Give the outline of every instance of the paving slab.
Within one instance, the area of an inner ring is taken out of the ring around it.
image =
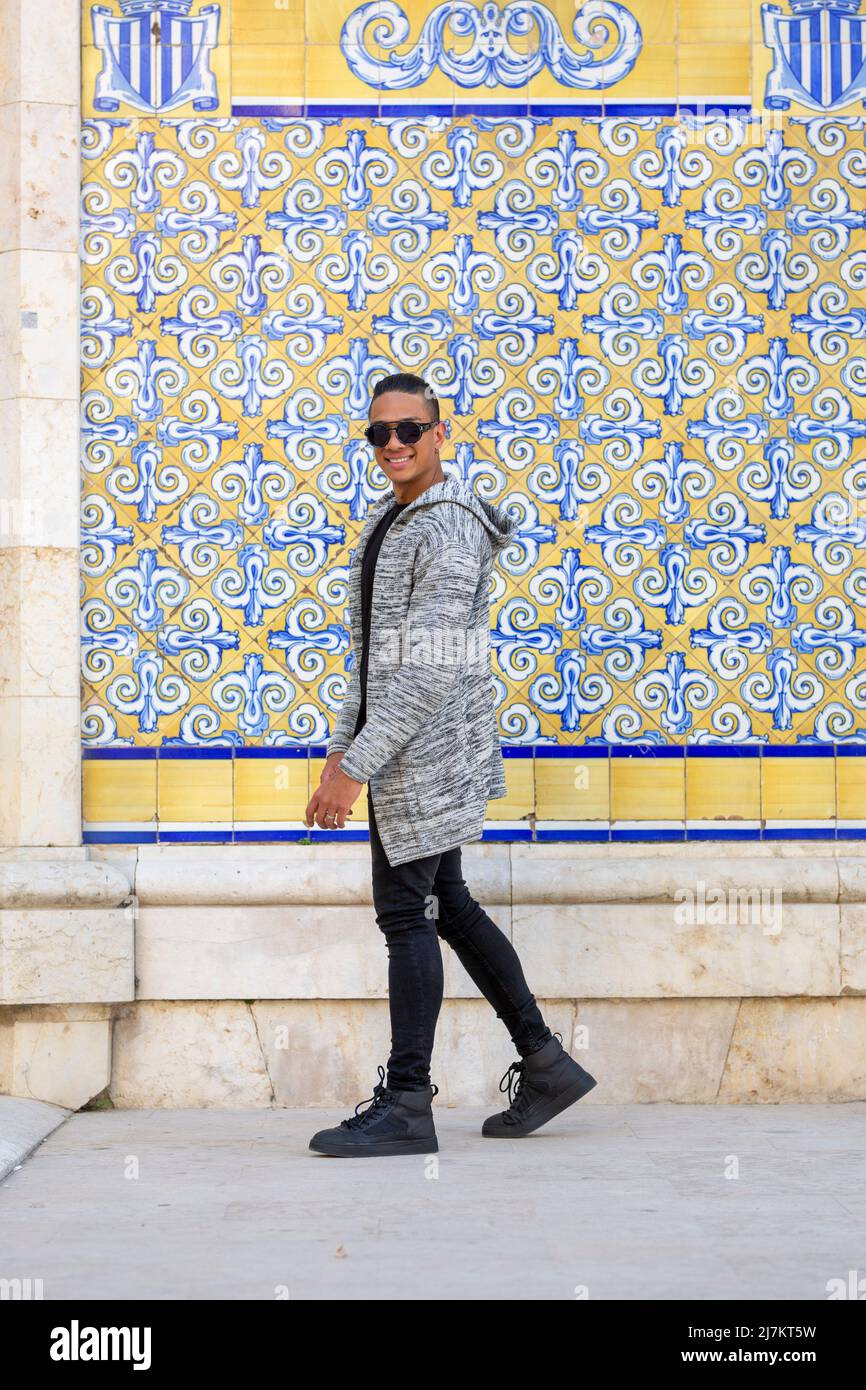
[[[492,1140],[479,1135],[486,1109],[445,1107],[437,1112],[438,1155],[342,1160],[309,1153],[310,1135],[346,1116],[333,1110],[104,1110],[71,1114],[0,1185],[0,1278],[41,1279],[44,1299],[554,1300],[594,1299],[827,1300],[828,1281],[866,1274],[864,1201],[866,1102],[832,1105],[728,1106],[638,1105],[577,1108],[524,1139]]]
[[[59,1106],[35,1100],[0,1095],[0,1181],[22,1163],[43,1140],[67,1119],[72,1112]]]

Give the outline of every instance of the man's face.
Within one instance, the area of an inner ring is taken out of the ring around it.
[[[376,459],[391,482],[402,482],[427,476],[436,471],[438,465],[437,452],[445,438],[445,423],[440,421],[423,432],[417,442],[407,445],[400,442],[396,430],[392,430],[389,441],[382,449],[374,449]],[[430,405],[423,395],[389,390],[372,401],[370,424],[384,422],[395,426],[402,420],[412,420],[422,424],[430,423],[431,416]]]

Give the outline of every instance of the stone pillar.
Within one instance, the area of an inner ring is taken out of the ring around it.
[[[29,0],[0,0],[0,1090],[76,1107],[100,1085],[111,1036],[110,1002],[133,997],[132,914],[129,883],[122,874],[101,877],[88,862],[81,835],[79,621],[79,404],[80,0],[52,0],[49,7]],[[38,1008],[51,1005],[52,1044],[33,1068],[33,1025],[46,1023]]]
[[[79,466],[78,427],[79,367],[79,81],[80,5],[77,0],[52,0],[49,23],[45,7],[26,0],[0,0],[0,83],[0,342],[0,837],[2,846],[77,846],[81,844],[79,695]]]

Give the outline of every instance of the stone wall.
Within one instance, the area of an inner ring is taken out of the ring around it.
[[[372,907],[367,846],[152,848],[96,849],[77,890],[104,898],[135,891],[135,989],[130,988],[130,906],[102,916],[104,978],[100,1003],[65,1009],[61,1001],[80,997],[76,980],[60,963],[69,915],[52,918],[49,893],[39,909],[0,910],[6,1005],[0,1012],[0,1091],[81,1105],[105,1090],[117,1107],[345,1105],[368,1093],[389,1051],[386,950]],[[588,1104],[652,1101],[726,1103],[866,1099],[866,858],[827,845],[730,848],[722,858],[697,845],[647,856],[642,847],[471,846],[463,853],[467,883],[516,947],[547,1022],[600,1080]],[[496,1104],[499,1079],[516,1055],[500,1022],[444,942],[445,990],[432,1073],[444,1104]],[[44,968],[14,954],[16,935],[51,944]],[[50,1068],[50,1045],[63,1046],[69,1075]]]

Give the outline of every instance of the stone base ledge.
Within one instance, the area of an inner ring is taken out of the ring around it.
[[[619,847],[582,847],[561,843],[530,845],[475,843],[464,847],[464,872],[470,889],[517,948],[531,988],[538,996],[613,999],[812,996],[821,998],[866,993],[866,859],[832,844],[771,846],[687,845],[622,855]],[[136,889],[137,1000],[299,999],[366,999],[386,996],[385,946],[374,915],[367,844],[281,845],[104,847],[99,862],[122,869]],[[451,951],[445,951],[446,998],[477,998],[479,993]]]
[[[391,1048],[388,1000],[338,1000],[133,1002],[110,1007],[0,1009],[0,1093],[75,1110],[98,1097],[117,1108],[167,1108],[352,1107],[369,1096]],[[583,1105],[670,1102],[689,1104],[813,1103],[866,1101],[866,998],[584,1000],[538,998],[546,1023],[599,1082]],[[453,999],[443,1002],[433,1055],[432,1078],[439,1088],[436,1106],[481,1105],[502,1109],[499,1081],[517,1055],[501,1023],[484,1000]]]
[[[386,950],[371,901],[369,845],[90,847],[87,858],[21,853],[0,860],[0,1091],[78,1109],[110,1086],[114,1105],[353,1105],[369,1091],[390,1049]],[[821,844],[642,846],[471,844],[463,850],[467,884],[518,950],[527,979],[549,1023],[600,1079],[586,1103],[847,1100],[866,1099],[866,855],[828,841]],[[515,1055],[499,1021],[450,949],[443,949],[445,992],[433,1072],[446,1104],[499,1104],[498,1081]]]
[[[563,1000],[538,998],[549,1028],[560,1032],[565,1045],[599,1081],[581,1104],[844,1102],[866,1100],[866,999]],[[387,1000],[265,1001],[124,1004],[115,1010],[111,1099],[116,1107],[351,1107],[372,1094],[378,1066],[386,1064],[390,1048],[390,1021]],[[499,1081],[517,1055],[500,1021],[484,1000],[445,1000],[440,1016],[430,1073],[439,1090],[435,1106],[482,1105],[503,1109]]]
[[[694,911],[682,918],[674,903],[507,904],[486,902],[484,908],[517,950],[532,992],[545,997],[617,998],[839,996],[866,993],[866,906],[795,902],[774,912],[725,916],[720,922]],[[387,948],[372,906],[309,906],[286,902],[279,905],[140,907],[136,930],[137,1000],[299,999],[366,999],[387,997]],[[442,941],[445,997],[478,998],[479,992],[451,946]]]
[[[134,998],[134,934],[135,906],[129,877],[110,864],[70,858],[45,859],[21,854],[0,861],[0,1005],[123,1001]]]
[[[80,1005],[0,1008],[0,1094],[44,1102],[76,1111],[107,1090],[111,1080],[112,1013],[110,1005]]]
[[[112,908],[130,903],[132,891],[128,877],[110,864],[85,860],[20,858],[0,860],[0,911],[11,909],[43,910],[53,908]]]
[[[652,852],[644,845],[583,845],[561,842],[534,844],[471,843],[463,848],[464,871],[472,892],[481,901],[508,903],[601,903],[668,902],[700,885],[727,893],[780,894],[786,903],[866,903],[866,847],[828,842],[756,844],[700,843],[660,846]],[[136,896],[143,907],[308,905],[345,906],[372,902],[369,846],[363,842],[314,845],[91,846],[93,862],[117,866],[134,884]]]

